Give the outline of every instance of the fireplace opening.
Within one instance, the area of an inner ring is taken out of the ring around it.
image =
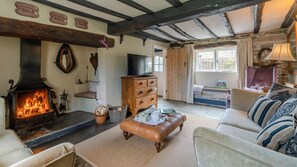
[[[46,89],[42,90],[38,90],[30,92],[18,93],[17,99],[16,116],[17,119],[26,119],[35,116],[47,113],[53,111],[50,107],[48,99],[48,90],[44,90]]]

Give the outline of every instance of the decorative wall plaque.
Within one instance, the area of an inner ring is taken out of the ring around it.
[[[67,25],[67,21],[68,17],[66,15],[52,11],[50,13],[51,18],[50,16],[50,20],[53,24],[54,23],[62,25]]]
[[[88,29],[88,21],[80,18],[75,18],[75,26],[78,28],[84,29]]]
[[[39,16],[39,12],[38,14],[39,10],[38,7],[37,7],[33,5],[22,2],[16,2],[15,5],[16,7],[15,12],[20,15],[34,18],[38,18]]]

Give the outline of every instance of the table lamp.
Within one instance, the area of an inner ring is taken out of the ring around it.
[[[267,60],[274,60],[278,61],[277,68],[277,82],[280,83],[284,84],[284,82],[282,78],[283,71],[283,67],[282,65],[283,61],[296,61],[291,52],[290,45],[289,43],[275,43],[271,52],[266,59]]]

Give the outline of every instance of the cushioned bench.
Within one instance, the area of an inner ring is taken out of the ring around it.
[[[155,142],[155,146],[157,150],[157,152],[159,152],[161,148],[161,143],[163,139],[164,139],[173,131],[178,127],[180,127],[180,131],[182,130],[183,124],[186,119],[186,116],[178,113],[179,114],[172,114],[168,116],[164,122],[156,126],[150,125],[143,123],[135,121],[134,122],[134,117],[131,117],[122,121],[120,124],[120,127],[123,131],[123,135],[125,136],[126,140],[129,138],[129,133],[132,134],[145,138],[151,141]]]

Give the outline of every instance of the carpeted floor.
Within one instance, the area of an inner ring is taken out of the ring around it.
[[[119,126],[117,126],[100,134],[82,142],[76,145],[76,151],[78,155],[94,166],[107,167],[137,167],[141,166],[152,167],[185,167],[183,166],[192,167],[197,167],[196,163],[193,142],[192,133],[196,127],[200,127],[217,128],[218,120],[187,114],[187,119],[184,125],[183,131],[179,132],[179,128],[172,132],[162,143],[162,149],[160,153],[157,153],[154,146],[154,142],[149,141],[143,138],[134,135],[127,140],[125,140]]]

